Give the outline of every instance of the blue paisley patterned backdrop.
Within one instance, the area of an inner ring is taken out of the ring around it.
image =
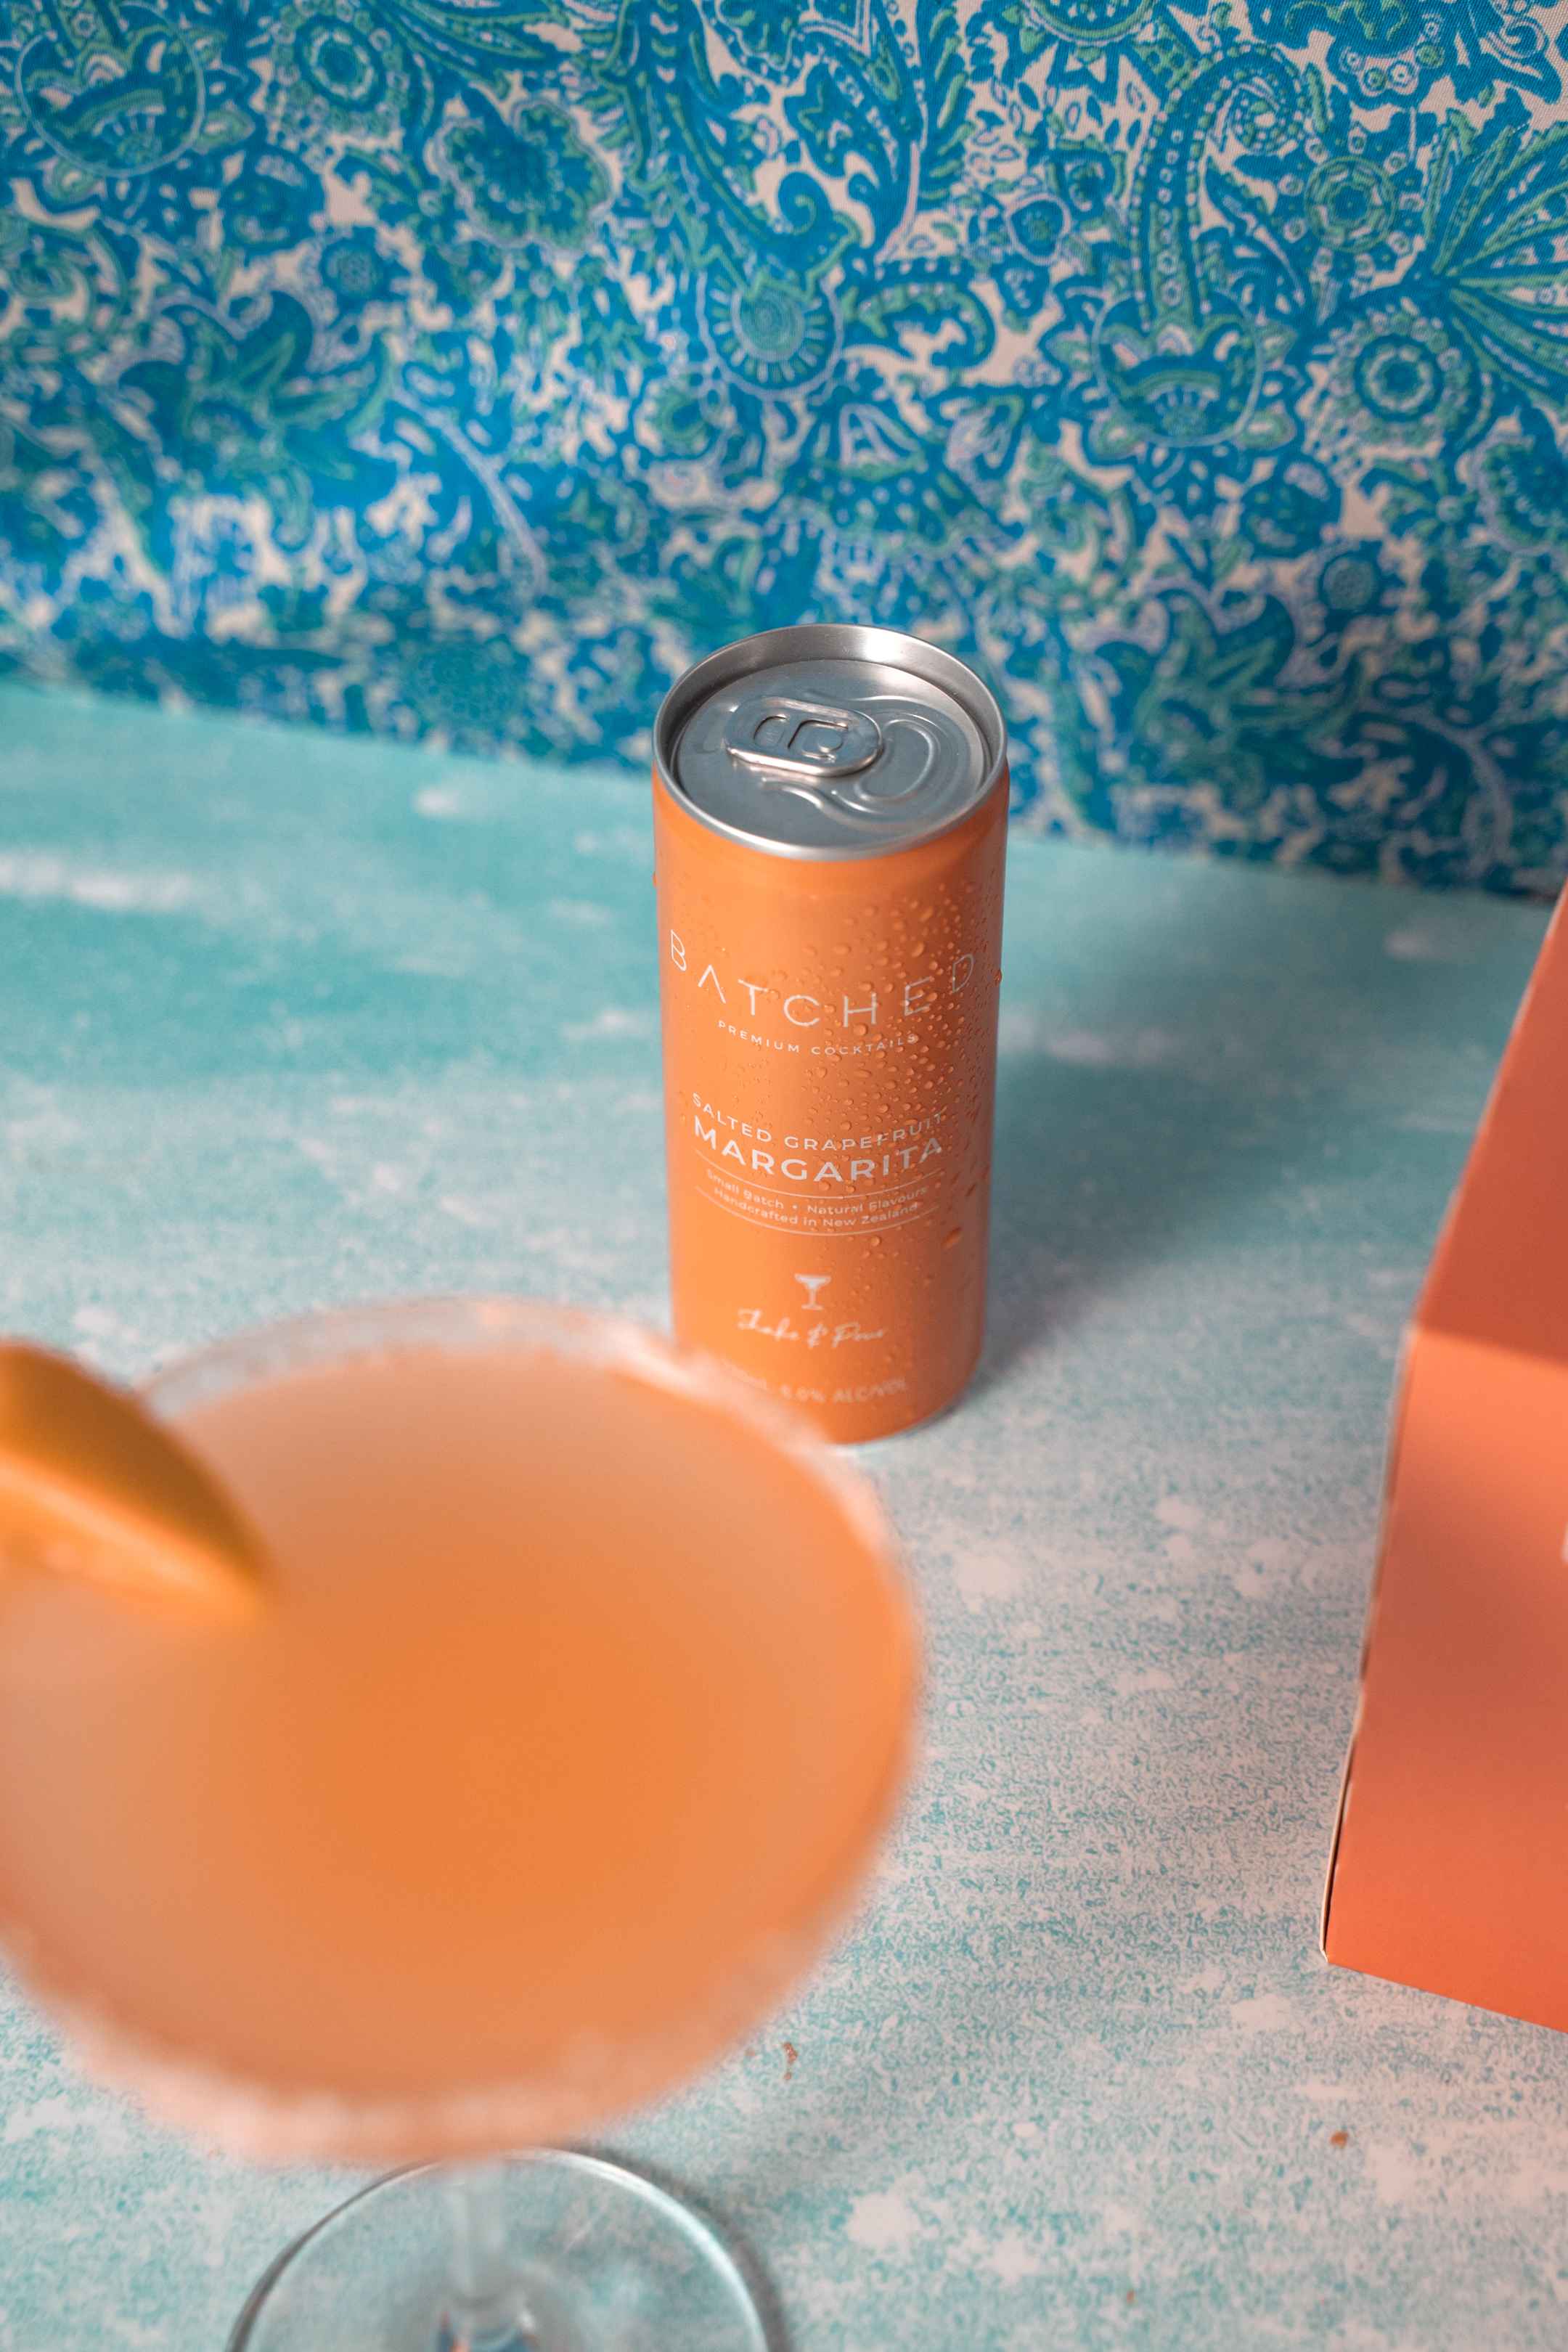
[[[474,747],[641,755],[660,689],[694,652],[801,615],[875,617],[940,636],[998,677],[1017,734],[1016,800],[1034,823],[1420,878],[1542,888],[1560,877],[1568,840],[1568,5],[1481,0],[0,0],[0,129],[10,201],[0,228],[0,658],[39,677]]]

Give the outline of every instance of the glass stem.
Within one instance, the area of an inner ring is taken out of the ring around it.
[[[497,2163],[448,2167],[444,2173],[450,2244],[450,2281],[437,2352],[547,2352],[532,2320],[522,2284],[508,2247],[502,2164]]]

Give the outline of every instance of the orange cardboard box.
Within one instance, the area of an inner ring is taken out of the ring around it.
[[[1324,1904],[1322,1946],[1330,1961],[1558,2028],[1568,2028],[1568,915],[1560,909],[1546,937],[1408,1334],[1393,1430],[1381,1553],[1363,1651],[1362,1688]]]

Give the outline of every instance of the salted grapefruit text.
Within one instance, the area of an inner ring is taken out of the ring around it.
[[[818,1138],[791,1133],[777,1138],[771,1128],[721,1113],[694,1092],[691,1098],[694,1139],[719,1159],[735,1163],[755,1175],[773,1175],[792,1183],[866,1183],[907,1175],[943,1154],[942,1143],[932,1130],[942,1114],[857,1138]]]

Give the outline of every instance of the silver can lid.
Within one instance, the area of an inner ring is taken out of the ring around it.
[[[655,720],[657,770],[675,798],[711,829],[749,845],[788,857],[824,860],[882,855],[925,842],[957,824],[984,800],[1002,772],[1005,755],[1005,728],[994,698],[973,673],[950,654],[901,633],[845,625],[805,625],[757,635],[721,650],[689,669],[668,692]]]

